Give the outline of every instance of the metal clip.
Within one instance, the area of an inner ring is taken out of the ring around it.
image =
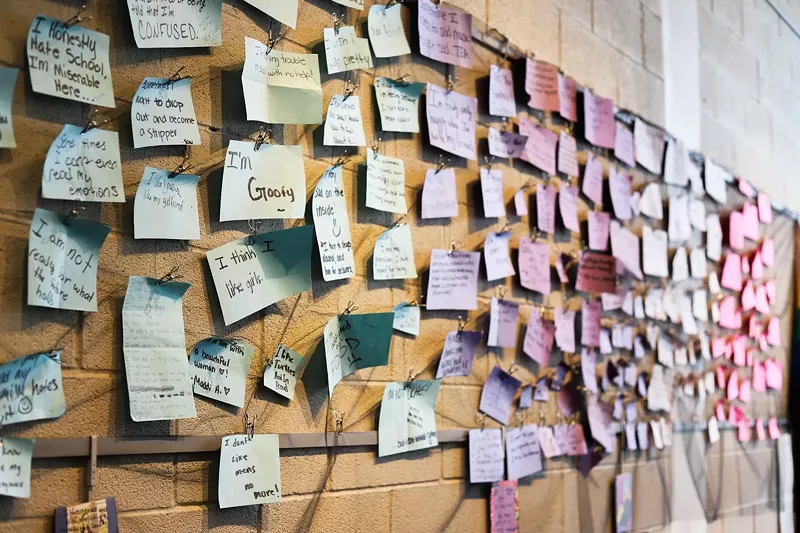
[[[458,77],[453,76],[452,72],[448,72],[447,76],[446,89],[446,93],[449,94],[453,91],[455,82],[459,80]]]
[[[334,423],[334,430],[337,436],[340,436],[342,433],[344,428],[343,423],[343,418],[346,413],[340,413],[336,410],[332,411],[332,416]]]
[[[406,387],[407,389],[414,380],[418,374],[414,374],[414,366],[411,366],[409,370],[408,376],[406,382]]]
[[[516,412],[516,417],[518,425],[519,427],[523,426],[526,420],[527,415],[527,411]]]
[[[496,158],[492,155],[493,156],[484,156],[484,160],[485,164],[487,167],[488,171],[492,171],[492,166],[495,159]]]
[[[447,166],[450,164],[451,160],[450,158],[445,159],[443,155],[439,153],[439,157],[435,173],[437,174]]]
[[[345,315],[349,315],[353,313],[355,311],[359,309],[359,305],[358,307],[352,299],[348,303],[346,308],[343,313]]]
[[[507,287],[505,286],[500,286],[498,290],[499,295],[499,299],[502,300],[504,299],[507,293]]]
[[[188,164],[187,165],[190,155],[189,145],[186,145],[184,158],[177,168],[168,175],[168,178],[173,178],[178,175],[182,174],[188,170],[194,168],[194,165]]]
[[[332,15],[335,34],[339,35],[338,34],[344,18],[344,15],[338,15],[334,12]]]
[[[83,4],[79,10],[69,19],[62,24],[67,28],[70,28],[71,26],[79,24],[84,21],[92,19],[92,16],[87,17],[86,19],[82,19],[80,16],[87,8],[87,4]]]
[[[245,435],[252,439],[254,435],[256,422],[257,422],[257,416],[249,417],[251,416],[245,413],[244,422],[245,420],[245,425],[244,429]]]
[[[477,412],[479,413],[476,413],[476,419],[477,425],[481,430],[485,430],[485,426],[486,414],[481,412]]]
[[[447,254],[448,256],[452,256],[456,250],[458,245],[461,244],[457,241],[453,240],[451,243],[450,248]]]
[[[174,83],[182,79],[183,77],[179,74],[185,69],[186,65],[182,65],[175,73],[168,78],[167,77],[167,82],[170,83]]]
[[[495,233],[499,234],[502,234],[507,233],[511,231],[511,225],[507,222],[509,221],[505,221],[503,225],[498,232]]]
[[[98,126],[94,119],[97,113],[97,109],[90,110],[89,120],[83,128],[80,135],[86,134],[85,133],[94,128]]]
[[[353,95],[356,90],[360,87],[360,85],[357,80],[353,85],[348,79],[346,83],[346,87],[344,93],[344,97],[343,101],[346,101],[349,97]]]
[[[68,213],[64,222],[64,225],[70,225],[72,221],[78,217],[81,212],[85,210],[85,207],[76,207],[71,210],[69,214]]]
[[[349,160],[350,159],[349,155],[346,151],[342,153],[342,154],[330,168],[330,169],[334,169],[341,166],[345,165]]]
[[[424,295],[421,294],[419,297],[412,301],[406,303],[408,304],[406,305],[420,307],[425,307],[425,304],[421,302],[424,298]]]
[[[396,85],[407,86],[411,84],[411,82],[406,81],[406,78],[410,77],[410,73],[405,73],[407,74],[404,74],[399,77],[392,80]]]
[[[265,130],[264,126],[260,126],[258,135],[256,137],[254,145],[254,151],[258,151],[263,144],[270,142],[272,135],[272,129],[267,129]]]
[[[513,375],[518,369],[516,362],[512,362],[507,372],[506,372],[509,376],[513,376]]]
[[[272,31],[270,28],[267,46],[267,56],[271,52],[276,45],[284,38],[287,32],[281,34],[275,39],[272,38]]]
[[[183,278],[183,275],[176,275],[176,273],[179,269],[179,266],[176,265],[166,274],[157,280],[155,284],[158,285],[162,285],[165,283],[170,282],[174,280]]]
[[[461,316],[459,316],[458,318],[459,326],[458,324],[457,334],[459,335],[463,332],[466,325],[469,321],[468,319],[466,320]]]
[[[247,240],[247,244],[253,245],[254,241],[255,235],[257,235],[262,222],[261,220],[257,221],[254,219],[248,219],[247,223],[250,233]]]
[[[379,143],[382,142],[382,138],[378,138],[377,140],[373,138],[370,143],[370,147],[374,153],[374,157],[376,160],[379,154]]]

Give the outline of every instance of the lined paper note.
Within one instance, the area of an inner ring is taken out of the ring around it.
[[[140,85],[131,104],[131,123],[135,148],[169,145],[189,145],[200,144],[201,140],[191,92],[191,78],[183,78],[175,81],[165,78],[153,78],[147,77]]]

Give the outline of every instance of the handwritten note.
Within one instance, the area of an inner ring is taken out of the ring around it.
[[[367,152],[366,193],[366,205],[371,208],[383,211],[401,214],[406,214],[408,210],[406,201],[405,188],[405,173],[403,160],[385,155],[368,148]]]
[[[655,230],[648,226],[644,226],[642,230],[643,264],[643,270],[646,275],[650,275],[665,278],[669,276],[668,267],[668,237],[667,232],[660,230]]]
[[[589,154],[585,165],[582,189],[583,194],[593,202],[596,207],[602,207],[603,203],[603,168],[602,164],[593,154]]]
[[[430,0],[420,0],[418,4],[418,25],[420,53],[424,56],[435,60],[468,68],[472,67],[472,14],[466,13],[436,4]]]
[[[448,333],[437,371],[436,378],[438,379],[451,376],[468,376],[471,372],[475,353],[479,342],[483,334],[478,331],[458,331]]]
[[[218,500],[220,508],[227,508],[278,502],[282,500],[280,467],[279,436],[275,434],[241,435],[223,436],[221,445],[220,458]]]
[[[296,28],[297,22],[298,0],[244,0],[248,3],[256,7],[274,19],[294,29]]]
[[[67,124],[51,145],[45,160],[42,181],[42,197],[47,198],[96,202],[125,202],[122,178],[118,133],[97,128],[92,128],[84,132],[82,127]]]
[[[558,77],[558,90],[560,103],[559,112],[562,117],[571,122],[577,122],[577,84],[574,79],[568,77],[559,72]]]
[[[242,83],[247,119],[276,124],[322,124],[322,92],[320,82],[319,60],[317,54],[301,54],[272,50],[257,40],[245,37],[246,56],[242,76]]]
[[[539,230],[549,233],[555,233],[555,211],[557,190],[555,186],[550,186],[538,184],[536,193],[537,215],[537,226]]]
[[[711,213],[706,218],[706,227],[707,231],[706,244],[706,251],[708,258],[714,261],[719,261],[721,257],[722,245],[722,239],[723,237],[719,215],[716,213]]]
[[[199,175],[179,174],[172,176],[170,171],[145,167],[144,174],[137,190],[134,205],[134,238],[139,239],[157,239],[196,240],[200,239],[200,232],[197,202],[197,188]]]
[[[350,96],[337,94],[333,96],[329,105],[324,128],[323,145],[328,146],[365,146],[366,142],[364,134],[363,122],[360,107],[359,97],[355,95]]]
[[[610,214],[603,212],[588,212],[589,249],[599,251],[606,251],[608,248]]]
[[[427,87],[426,100],[426,110],[429,133],[429,142],[433,146],[467,159],[476,160],[476,135],[477,99],[429,83]],[[419,2],[421,19],[424,4],[430,4],[430,0],[423,0]],[[443,11],[449,11],[445,8],[437,8]]]
[[[511,348],[516,347],[517,320],[519,312],[519,304],[511,301],[499,299],[493,297],[491,302],[490,323],[487,345],[492,346],[507,347]]]
[[[354,26],[344,26],[337,28],[323,28],[324,42],[328,73],[330,75],[357,69],[370,69],[374,66],[367,39],[356,37]]]
[[[490,127],[488,131],[488,143],[490,155],[501,158],[520,158],[524,151],[528,138],[508,130],[500,130]]]
[[[378,434],[378,456],[383,457],[438,446],[435,408],[440,384],[440,380],[421,380],[409,382],[388,382],[384,390],[380,411]]]
[[[456,181],[454,168],[445,168],[443,169],[429,169],[426,173],[421,199],[422,207],[422,219],[435,218],[445,218],[458,216],[458,202],[456,192]]]
[[[508,429],[506,433],[506,455],[509,479],[516,480],[536,474],[542,471],[542,457],[538,433],[538,425],[530,424],[518,428]]]
[[[487,235],[484,245],[484,254],[487,272],[487,279],[491,281],[502,279],[515,275],[515,271],[509,255],[509,243],[511,236],[511,232],[497,233],[490,232]]]
[[[516,117],[516,104],[515,100],[513,79],[511,70],[505,69],[493,64],[490,67],[489,90],[489,112],[491,115],[504,117]]]
[[[324,342],[327,366],[329,394],[331,397],[335,387],[341,380],[357,370],[365,368],[386,365],[388,360],[394,314],[390,313],[354,314],[337,315],[328,321],[324,330]]]
[[[313,229],[311,225],[245,237],[211,250],[206,255],[226,325],[231,324],[286,297],[311,289],[311,252]]]
[[[169,145],[186,145],[201,144],[200,136],[191,93],[191,78],[183,78],[175,81],[165,78],[156,78],[146,77],[140,85],[131,104],[131,123],[135,148]]]
[[[172,48],[220,46],[222,42],[221,27],[222,0],[215,0],[175,2],[161,2],[157,6],[146,0],[128,0],[128,10],[130,15],[134,37],[138,48]]]
[[[587,301],[585,300],[582,305],[581,345],[585,346],[598,347],[600,342],[600,336],[601,326],[600,321],[602,313],[602,305],[600,301]]]
[[[627,533],[633,531],[633,476],[629,473],[617,475],[615,479],[615,520],[617,533]]]
[[[76,219],[67,224],[65,219],[52,211],[36,208],[29,233],[28,257],[27,304],[36,306],[96,312],[97,308],[96,279],[100,249],[111,228],[86,220]]]
[[[63,390],[61,367],[61,349],[50,352],[44,352],[17,358],[0,366],[0,427],[16,423],[61,417],[67,409]]]
[[[393,329],[418,337],[420,330],[420,316],[421,314],[419,305],[415,305],[404,302],[397,305],[393,308],[394,316],[393,325]]]
[[[507,424],[511,410],[514,397],[521,384],[521,382],[498,366],[495,366],[490,373],[482,389],[479,410],[502,424]]]
[[[31,492],[31,465],[35,440],[4,437],[0,451],[0,495],[18,498],[30,498]]]
[[[502,217],[506,216],[503,186],[503,178],[502,171],[498,169],[494,169],[480,168],[480,174],[481,194],[483,202],[485,217]]]
[[[401,4],[393,5],[374,5],[370,7],[368,18],[368,31],[371,44],[376,57],[382,58],[406,55],[412,53],[403,27],[402,19]]]
[[[515,209],[517,216],[528,216],[528,199],[523,188],[521,188],[515,193],[514,197],[514,201]]]
[[[290,400],[294,398],[294,391],[300,370],[305,360],[303,356],[292,350],[282,343],[280,343],[272,359],[268,362],[264,372],[263,381],[265,387]]]
[[[621,264],[623,268],[637,279],[642,280],[643,276],[640,264],[640,238],[616,221],[610,222],[610,233],[612,254]]]
[[[583,91],[584,106],[585,136],[587,141],[595,146],[603,148],[613,149],[615,142],[615,132],[614,107],[613,100],[595,95],[590,91]]]
[[[470,474],[470,483],[482,483],[500,481],[504,478],[504,460],[502,430],[498,429],[475,429],[469,430],[469,452]]]
[[[664,179],[665,183],[682,187],[688,186],[689,181],[689,166],[694,164],[689,159],[688,151],[682,140],[671,138],[667,140],[666,156],[664,166]]]
[[[550,363],[551,353],[556,332],[556,328],[554,323],[544,318],[536,307],[532,307],[530,313],[523,346],[524,353],[539,363],[541,367],[548,367]]]
[[[57,507],[55,511],[55,533],[118,533],[118,523],[116,502],[115,498],[107,498],[67,507],[63,506]]]
[[[560,107],[559,88],[560,75],[556,66],[545,62],[535,60],[529,57],[526,60],[526,68],[525,89],[530,98],[528,104],[532,108],[544,111],[559,111]]]
[[[430,268],[426,309],[431,310],[472,310],[477,309],[477,281],[480,258],[480,252],[449,251],[441,249],[432,249],[431,254]]]
[[[77,24],[71,25],[43,15],[37,15],[31,24],[27,39],[27,53],[30,79],[32,87],[35,92],[105,107],[115,107],[109,56],[109,36],[85,28]]]
[[[646,169],[652,173],[660,175],[662,171],[662,162],[664,154],[664,131],[656,127],[650,125],[638,117],[636,117],[634,125],[634,137],[635,143],[636,161]]]
[[[549,246],[545,243],[536,242],[526,237],[520,237],[519,259],[520,281],[522,286],[528,289],[547,295],[551,293],[550,280],[550,266],[549,259],[550,251]]]
[[[536,124],[521,116],[519,120],[520,134],[527,137],[525,148],[522,154],[521,159],[533,165],[547,174],[552,175],[556,174],[556,156],[558,137],[555,133],[543,126]]]
[[[559,133],[558,156],[558,171],[572,177],[577,177],[579,173],[579,168],[577,158],[577,143],[575,138],[563,131]]]
[[[584,252],[580,259],[576,284],[576,289],[580,291],[596,294],[605,293],[612,294],[616,293],[617,274],[616,269],[616,259],[612,256],[588,252]]]
[[[490,527],[492,533],[518,533],[519,529],[519,505],[517,491],[517,482],[512,480],[494,482],[491,489],[490,504]]]
[[[636,165],[634,150],[634,143],[633,132],[623,123],[619,121],[615,121],[615,137],[614,156],[621,161],[630,167],[635,167]]]
[[[397,81],[386,77],[376,77],[374,83],[375,90],[381,121],[381,130],[386,131],[418,133],[419,129],[418,109],[420,96],[427,84]],[[392,9],[401,7],[396,4]]]
[[[654,181],[649,183],[642,192],[640,202],[640,210],[644,215],[657,220],[663,220],[663,203],[661,195],[661,185]]]
[[[12,148],[16,147],[16,143],[12,121],[12,103],[14,90],[19,69],[7,67],[0,67],[0,148]]]
[[[615,215],[620,220],[628,220],[632,218],[632,213],[630,201],[631,193],[631,176],[612,167],[609,172],[609,184],[610,194]]]
[[[344,190],[342,165],[328,168],[318,183],[314,191],[312,203],[313,218],[322,267],[324,281],[331,281],[353,277],[355,273],[354,259],[347,206]]]
[[[402,279],[417,279],[417,272],[414,257],[414,253],[410,225],[405,224],[386,229],[378,238],[375,244],[373,256],[373,277],[377,280]]]
[[[195,344],[190,354],[190,363],[193,374],[193,389],[195,394],[213,399],[239,407],[244,407],[244,401],[246,382],[255,350],[254,346],[235,340],[228,340],[217,337],[211,337]]]
[[[716,201],[721,204],[725,204],[727,200],[726,182],[734,180],[729,172],[708,158],[705,161],[704,171],[705,187],[707,193]]]
[[[192,391],[193,375],[186,357],[182,301],[183,295],[190,286],[188,283],[174,282],[162,283],[155,279],[144,277],[130,276],[122,311],[123,333],[123,349],[130,407],[130,416],[136,422],[197,417]]]
[[[577,211],[578,191],[578,187],[562,186],[559,195],[559,208],[564,226],[569,230],[575,233],[580,233]]]

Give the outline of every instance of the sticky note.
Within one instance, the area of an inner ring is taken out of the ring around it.
[[[557,189],[553,186],[549,186],[538,184],[536,194],[537,216],[537,228],[541,231],[551,233],[555,233],[555,213]]]
[[[31,468],[35,439],[27,439],[4,437],[2,443],[2,454],[0,454],[0,495],[8,496],[16,498],[30,498],[31,492]]]
[[[691,277],[695,279],[705,279],[707,275],[707,270],[706,253],[704,248],[695,248],[691,250],[689,258],[691,269]]]
[[[588,400],[586,409],[589,426],[592,436],[600,445],[604,447],[606,452],[613,453],[615,449],[616,436],[608,430],[611,423],[612,406],[599,400],[596,396],[591,396]]]
[[[405,214],[408,212],[405,191],[405,173],[403,160],[385,155],[368,148],[366,162],[366,206],[375,209],[392,213]]]
[[[686,250],[684,247],[678,247],[673,257],[672,266],[672,280],[676,282],[683,281],[689,278],[689,269],[688,258]]]
[[[60,417],[66,412],[66,406],[62,383],[61,358],[61,349],[48,352],[43,352],[17,358],[0,365],[0,376],[4,376],[0,387],[0,427],[12,424]]]
[[[555,324],[555,338],[558,346],[563,352],[575,353],[575,311],[566,310],[557,307],[554,312]]]
[[[490,324],[487,343],[488,346],[492,346],[507,347],[511,348],[516,347],[517,319],[519,311],[519,304],[515,302],[496,298],[493,297],[490,306]]]
[[[554,65],[527,57],[526,64],[525,91],[529,96],[528,106],[543,111],[557,111],[560,109],[559,86],[559,75],[558,68]]]
[[[538,425],[531,424],[520,427],[507,429],[505,437],[507,466],[509,479],[515,480],[530,476],[542,471],[542,455],[539,440]]]
[[[719,325],[724,328],[731,329],[739,329],[741,326],[741,314],[737,310],[737,306],[735,298],[732,296],[728,296],[723,298],[719,305]]]
[[[324,343],[327,367],[329,395],[332,396],[335,387],[341,380],[357,370],[369,367],[384,366],[388,363],[389,349],[392,334],[393,312],[387,313],[357,314],[347,314],[335,316],[328,321],[324,330]]]
[[[510,232],[497,233],[491,232],[487,234],[484,246],[484,256],[487,274],[487,280],[492,281],[516,275],[509,253],[509,243],[511,236]]]
[[[732,250],[742,250],[744,247],[744,217],[742,213],[737,211],[730,212],[729,223],[729,243]]]
[[[523,386],[521,391],[518,405],[520,409],[526,409],[530,408],[532,402],[533,392],[533,385]]]
[[[779,428],[778,422],[776,417],[770,417],[768,423],[768,429],[769,435],[771,440],[776,440],[780,438],[781,432]]]
[[[780,325],[778,317],[774,316],[770,318],[767,326],[766,337],[768,344],[772,346],[780,346],[781,344]]]
[[[566,270],[566,266],[570,261],[570,257],[560,251],[556,259],[555,266],[558,277],[560,283],[565,284],[569,282],[569,278]]]
[[[627,533],[633,531],[633,479],[631,473],[617,475],[615,479],[615,520],[617,533]]]
[[[584,386],[591,392],[598,393],[598,388],[596,370],[597,354],[593,351],[589,351],[583,348],[581,352],[581,370]]]
[[[749,311],[753,309],[755,305],[755,291],[753,287],[752,283],[749,279],[745,285],[741,295],[741,301],[742,307],[745,312]]]
[[[116,132],[93,128],[84,132],[82,127],[66,124],[49,149],[45,160],[42,178],[42,196],[46,198],[95,202],[125,202],[122,178],[118,136]]]
[[[602,312],[601,302],[597,301],[589,301],[585,300],[582,305],[582,323],[581,344],[587,346],[598,347],[600,339],[600,320]]]
[[[418,28],[420,53],[424,56],[442,62],[469,68],[472,66],[472,15],[458,10],[436,4],[430,0],[420,0],[418,4]]]
[[[503,175],[501,169],[494,169],[480,168],[480,175],[481,195],[482,197],[485,217],[502,217],[506,216],[503,186]]]
[[[245,36],[246,57],[242,74],[242,83],[247,119],[274,124],[322,124],[322,93],[320,79],[319,57],[315,54],[299,54],[269,49],[265,44]]]
[[[742,207],[742,223],[741,232],[744,238],[756,241],[759,239],[759,225],[758,208],[754,204],[747,202]]]
[[[278,502],[282,500],[280,467],[279,436],[275,434],[256,434],[252,435],[230,435],[222,438],[220,457],[218,499],[220,508],[229,508]]]
[[[765,237],[761,245],[761,256],[765,266],[772,267],[774,264],[774,241],[770,237]]]
[[[664,131],[659,128],[650,125],[639,117],[636,116],[634,126],[634,137],[635,143],[636,161],[646,169],[654,174],[660,175],[662,171],[662,162],[664,154]]]
[[[578,220],[577,209],[578,191],[577,187],[563,186],[559,192],[559,208],[564,226],[573,233],[580,233],[580,228]]]
[[[220,46],[222,42],[221,24],[222,0],[208,0],[204,3],[196,2],[175,3],[155,8],[145,0],[128,0],[128,10],[130,15],[134,37],[138,48],[179,48]],[[252,5],[266,0],[248,0]],[[297,9],[295,0],[295,18]]]
[[[599,251],[606,251],[608,248],[610,213],[590,211],[587,216],[588,218],[588,233],[589,249]]]
[[[767,296],[768,302],[772,304],[776,304],[776,291],[775,284],[773,280],[768,280],[764,285]]]
[[[421,197],[422,213],[422,219],[437,218],[446,218],[458,216],[458,201],[457,197],[455,171],[451,168],[446,168],[442,169],[427,169]]]
[[[650,182],[644,189],[641,196],[640,205],[641,213],[654,219],[659,220],[663,219],[663,206],[661,194],[661,187],[659,183],[655,182]],[[672,200],[669,205],[672,206]]]
[[[754,254],[751,267],[751,278],[754,280],[759,280],[763,278],[764,274],[764,269],[763,262],[761,258],[761,252],[759,251]]]
[[[611,256],[589,252],[584,252],[580,259],[576,284],[576,289],[580,291],[596,294],[603,293],[616,294],[617,275],[615,258]]]
[[[705,289],[696,289],[692,294],[692,313],[695,318],[703,322],[708,322],[708,316],[707,293]]]
[[[375,93],[379,111],[381,130],[386,131],[414,133],[419,132],[419,102],[421,94],[427,84],[398,81],[385,77],[376,77],[374,83]]]
[[[586,140],[595,146],[610,149],[614,148],[615,133],[614,108],[613,100],[595,95],[590,91],[583,91],[584,107],[585,133]]]
[[[360,10],[364,10],[364,0],[331,0],[336,3],[347,7],[354,8]]]
[[[519,116],[519,128],[520,134],[527,137],[525,148],[522,154],[521,159],[533,165],[542,171],[553,176],[556,172],[556,157],[558,137],[556,134],[545,127],[534,123],[523,116]]]
[[[504,117],[515,117],[517,113],[514,92],[513,76],[511,70],[502,68],[497,65],[490,65],[489,89],[489,112],[491,115]]]
[[[451,376],[468,376],[471,372],[475,353],[481,338],[482,333],[478,331],[458,331],[451,332],[447,335],[437,371],[436,378],[439,379]]]
[[[206,255],[226,325],[231,324],[286,297],[311,289],[311,253],[313,226],[302,226],[295,228],[245,237],[208,251]]]
[[[633,132],[623,123],[619,121],[615,121],[615,137],[614,156],[621,161],[630,167],[635,167],[636,163],[634,153],[634,141]]]
[[[722,287],[735,291],[742,291],[742,280],[741,257],[737,254],[733,253],[729,253],[726,257],[723,268],[720,283]]]
[[[31,85],[35,92],[105,107],[115,107],[114,95],[109,57],[109,35],[93,31],[76,24],[70,25],[56,19],[38,14],[32,21],[27,38],[27,53]]]
[[[501,158],[520,158],[524,152],[528,138],[524,135],[520,135],[511,131],[504,130],[500,130],[490,127],[488,130],[488,136],[487,140],[490,155]]]
[[[153,278],[130,276],[122,311],[123,350],[131,419],[136,422],[193,418],[197,416],[192,391],[193,375],[186,354],[182,299],[191,284],[178,282],[161,282]]]
[[[523,352],[535,361],[539,363],[541,367],[548,367],[550,363],[551,354],[556,331],[555,324],[541,316],[540,312],[536,307],[532,307],[529,316],[523,346]]]
[[[97,308],[97,298],[96,283],[100,249],[111,228],[100,224],[78,218],[67,223],[66,218],[48,210],[37,208],[34,213],[29,234],[28,254],[27,297],[27,305],[95,312]]]
[[[704,169],[705,187],[706,191],[709,195],[713,199],[720,204],[725,204],[727,200],[726,182],[732,181],[732,177],[728,171],[708,158],[706,158]]]
[[[417,275],[410,225],[403,224],[388,229],[381,234],[376,241],[372,259],[373,267],[373,277],[377,280],[404,279],[416,279]]]
[[[265,387],[290,400],[294,398],[294,392],[298,376],[301,368],[305,360],[303,356],[281,343],[280,343],[272,359],[268,362],[264,372],[263,381]]]
[[[296,28],[297,22],[298,0],[244,0],[249,4],[254,6],[276,20],[294,29]]]
[[[708,258],[714,261],[719,261],[721,257],[722,241],[722,231],[719,216],[715,213],[707,215],[706,222],[707,231],[706,246],[707,254]]]
[[[603,201],[603,167],[601,162],[593,154],[589,154],[587,160],[584,171],[582,190],[583,194],[593,202],[595,206],[602,207]]]
[[[559,132],[558,157],[558,171],[572,177],[577,177],[579,174],[579,167],[577,159],[577,143],[575,138],[563,131]]]
[[[490,373],[482,389],[479,410],[504,425],[508,423],[508,419],[510,414],[514,397],[521,384],[519,380],[506,372],[498,366],[495,366]]]
[[[380,411],[378,434],[378,456],[383,457],[438,446],[435,409],[439,390],[440,380],[420,380],[409,382],[388,382],[384,390]]]
[[[146,77],[140,85],[131,104],[131,124],[135,148],[169,145],[189,145],[200,144],[201,140],[191,93],[191,78],[183,78],[176,81],[165,78],[156,78]]]
[[[575,80],[559,72],[558,75],[558,91],[560,103],[559,110],[559,114],[568,121],[577,122],[577,84]]]
[[[693,164],[689,159],[689,155],[684,142],[679,139],[669,138],[667,141],[666,155],[664,165],[664,179],[665,183],[682,187],[688,186],[689,181],[689,166]]]
[[[352,70],[373,68],[373,62],[372,57],[367,39],[356,37],[354,26],[344,26],[336,28],[323,28],[324,44],[328,74],[331,75]]]
[[[551,293],[550,280],[550,265],[549,261],[550,249],[546,243],[536,242],[526,237],[520,237],[519,262],[520,282],[523,287],[546,295]]]
[[[668,234],[671,242],[684,242],[690,240],[692,236],[692,231],[690,214],[689,209],[689,199],[688,195],[672,196],[669,201]]]
[[[335,166],[328,168],[318,182],[315,188],[312,201],[312,209],[315,233],[320,255],[323,277],[327,281],[331,281],[353,277],[355,273],[354,257],[344,188],[342,166]]]
[[[631,179],[629,175],[619,171],[612,167],[609,172],[609,186],[611,198],[615,216],[620,220],[629,220],[632,216],[630,201],[631,193]]]
[[[763,192],[759,192],[757,201],[758,209],[759,220],[763,223],[768,224],[772,222],[772,208],[770,198],[768,194]]]
[[[366,146],[362,116],[360,108],[360,101],[358,95],[346,95],[336,94],[331,99],[325,120],[323,142],[324,146]]]
[[[12,148],[16,147],[16,143],[13,126],[12,103],[14,90],[19,69],[8,67],[0,67],[0,148]]]
[[[471,429],[469,433],[469,447],[470,483],[482,483],[500,481],[504,478],[504,449],[501,429]]]
[[[517,482],[514,480],[507,480],[493,483],[490,496],[490,525],[492,533],[511,533],[518,532],[519,528],[519,504],[517,492]]]
[[[394,316],[393,325],[393,329],[399,331],[418,337],[420,330],[420,316],[421,314],[419,305],[412,305],[404,302],[397,305],[393,308]]]
[[[706,231],[706,211],[704,202],[700,199],[690,199],[688,206],[688,217],[691,227],[701,231]]]
[[[476,160],[476,133],[477,99],[428,83],[426,97],[426,110],[429,134],[429,142],[433,146],[467,159]]]
[[[630,201],[630,205],[633,216],[639,217],[641,211],[641,202],[642,194],[638,191],[636,191],[631,194]]]
[[[368,29],[369,39],[376,57],[382,58],[406,55],[412,53],[406,36],[402,21],[402,4],[392,5],[374,5],[370,7],[368,18]]]
[[[118,533],[118,519],[116,502],[115,498],[111,497],[82,504],[56,507],[55,514],[55,533],[82,532],[92,533],[97,532]]]
[[[211,337],[195,344],[190,353],[190,360],[193,382],[193,389],[195,394],[213,399],[239,407],[243,407],[245,394],[246,382],[255,350],[254,346],[235,340],[228,340],[217,337]]]
[[[644,226],[642,230],[643,266],[643,270],[645,274],[664,278],[668,276],[668,262],[667,258],[668,248],[668,239],[667,232],[660,230],[655,230],[648,226]]]
[[[432,249],[431,256],[426,308],[430,310],[472,310],[477,309],[477,281],[480,257],[480,252],[449,251],[441,249]]]
[[[197,187],[200,176],[188,174],[177,174],[172,176],[170,171],[145,166],[144,174],[137,190],[134,205],[134,238],[139,239],[155,239],[196,240],[200,239],[199,217],[197,203]]]
[[[713,417],[708,420],[707,426],[709,442],[711,445],[715,444],[720,440],[720,436],[717,419]]]

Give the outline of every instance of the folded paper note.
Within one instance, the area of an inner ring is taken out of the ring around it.
[[[384,390],[380,411],[378,434],[378,456],[382,457],[438,446],[435,410],[440,382],[440,380],[421,380],[409,382],[388,382]]]

